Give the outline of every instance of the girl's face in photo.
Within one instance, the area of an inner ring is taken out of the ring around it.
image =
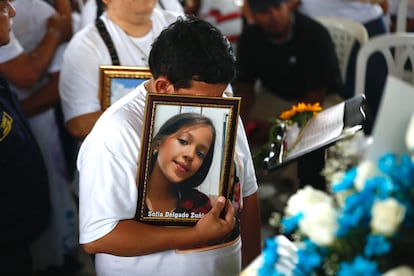
[[[157,164],[162,172],[169,181],[173,183],[178,183],[187,179],[196,173],[201,166],[208,152],[213,140],[213,136],[212,129],[203,123],[198,125],[188,126],[182,128],[177,132],[166,137],[159,145],[158,150]]]

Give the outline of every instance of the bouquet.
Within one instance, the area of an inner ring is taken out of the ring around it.
[[[342,157],[339,153],[347,153],[343,149],[355,146],[357,139],[352,139],[336,144],[333,148],[335,162],[328,159],[327,165],[323,173],[330,184],[329,192],[317,190],[309,186],[299,190],[289,198],[280,223],[283,235],[268,238],[259,261],[255,262],[254,275],[397,275],[414,275],[414,258],[412,254],[414,242],[414,117],[413,115],[406,134],[407,152],[400,154],[388,152],[374,162],[362,159],[358,149]],[[273,219],[273,225],[278,222],[277,217]],[[288,236],[292,241],[286,240]]]
[[[269,137],[268,142],[254,158],[255,164],[257,169],[263,168],[257,164],[262,165],[263,160],[268,163],[272,157],[277,164],[281,163],[283,159],[297,144],[299,142],[303,132],[310,119],[312,119],[316,114],[322,110],[320,103],[308,104],[301,102],[296,105],[293,105],[290,110],[285,111],[280,114],[279,118],[275,118],[269,119],[271,126],[269,132]]]

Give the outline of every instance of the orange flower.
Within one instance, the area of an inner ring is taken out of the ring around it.
[[[314,104],[306,104],[300,101],[297,105],[293,105],[291,109],[287,111],[282,112],[279,117],[280,119],[285,120],[289,120],[293,122],[297,122],[300,127],[302,127],[311,117],[315,116],[318,112],[322,110],[322,107],[321,107],[319,102],[318,102]]]

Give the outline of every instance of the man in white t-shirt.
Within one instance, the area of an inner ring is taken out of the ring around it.
[[[136,182],[139,153],[140,151],[145,102],[147,92],[205,96],[222,96],[228,84],[235,78],[235,59],[228,41],[219,30],[201,19],[191,18],[177,21],[160,34],[154,43],[150,54],[149,63],[153,77],[116,102],[104,112],[82,144],[78,158],[78,166],[80,177],[80,242],[88,253],[96,254],[95,263],[97,275],[233,275],[239,275],[241,268],[250,263],[260,252],[260,215],[257,194],[257,184],[250,151],[242,123],[238,124],[235,153],[238,177],[240,181],[243,199],[243,207],[240,213],[240,229],[233,216],[233,208],[227,207],[225,219],[218,216],[224,207],[224,198],[220,197],[213,205],[213,209],[197,222],[194,227],[169,227],[146,224],[134,219],[138,197]],[[237,235],[225,243],[220,242],[230,234],[240,230],[241,238]]]

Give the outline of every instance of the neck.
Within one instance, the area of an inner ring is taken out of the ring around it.
[[[168,181],[168,180],[156,164],[154,167],[153,171],[151,173],[148,178],[148,182],[146,186],[146,192],[148,196],[153,195],[157,195],[157,197],[162,198],[166,198],[171,197],[171,188],[173,184]]]
[[[160,211],[165,212],[174,210],[177,204],[177,197],[174,191],[172,191],[172,185],[159,171],[155,169],[158,166],[155,166],[154,171],[151,174],[148,179],[148,182],[146,188],[146,192],[145,201],[147,206],[149,210],[156,211]]]
[[[108,9],[107,14],[108,18],[109,18],[123,30],[127,34],[132,37],[142,37],[149,33],[152,29],[152,25],[151,14],[140,15],[136,16],[132,22],[132,20],[128,20],[122,17],[115,15],[117,14]]]

